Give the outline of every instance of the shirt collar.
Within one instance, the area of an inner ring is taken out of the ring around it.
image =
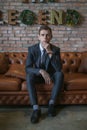
[[[41,53],[42,51],[43,53],[44,48],[42,47],[41,42],[39,45]]]

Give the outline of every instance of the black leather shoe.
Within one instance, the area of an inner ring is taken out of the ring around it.
[[[34,123],[38,123],[41,115],[41,110],[33,110],[33,112],[31,118],[31,122]]]
[[[50,104],[48,108],[48,115],[49,117],[53,117],[56,116],[56,112],[55,108],[53,104]]]

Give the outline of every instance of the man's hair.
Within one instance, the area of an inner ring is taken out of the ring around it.
[[[40,25],[39,32],[40,35],[40,31],[43,30],[49,30],[51,34],[51,38],[52,36],[52,32],[51,28],[46,25],[42,25],[41,27]]]

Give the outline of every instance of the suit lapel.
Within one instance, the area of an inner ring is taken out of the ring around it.
[[[37,56],[41,55],[40,47],[39,46],[39,42],[35,47],[35,55]]]
[[[35,63],[38,68],[40,65],[41,53],[39,45],[39,42],[35,47],[35,52],[34,56],[36,60],[36,63]]]
[[[49,66],[49,63],[50,59],[48,55],[46,62],[46,70],[47,70]],[[56,51],[53,45],[51,43],[51,48],[53,52],[54,55]]]
[[[48,68],[50,59],[48,55],[47,57],[46,62],[46,71]],[[52,48],[52,45],[51,46]],[[53,51],[53,50],[52,49],[52,51]]]

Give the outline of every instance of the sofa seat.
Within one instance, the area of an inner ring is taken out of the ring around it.
[[[73,73],[71,74],[65,74],[65,84],[64,89],[69,91],[78,90],[87,90],[87,74],[81,73]]]
[[[72,90],[70,91],[75,90],[87,90],[87,75],[86,74],[78,73],[80,74],[76,73],[72,73],[74,74],[65,74],[64,80],[65,78],[64,83],[64,87],[63,85],[62,90],[69,90],[67,91]],[[52,89],[53,83],[49,84],[51,85],[41,84],[36,84],[36,87],[37,91],[46,91],[50,92]],[[27,91],[27,85],[25,80],[22,84],[21,90],[23,91]]]
[[[69,91],[76,90],[74,91],[79,90],[87,90],[87,79],[85,78],[78,78],[80,79],[76,79],[68,81],[66,86],[65,89]]]
[[[17,78],[10,77],[0,76],[0,91],[19,91],[21,87],[21,80]]]
[[[67,82],[71,80],[77,79],[81,78],[79,79],[83,78],[86,78],[87,80],[87,74],[83,73],[64,73],[64,81]]]
[[[87,89],[87,84],[86,86],[87,82],[87,74],[81,73],[71,73],[73,74],[69,73],[71,74],[64,74],[64,87],[63,85],[62,90],[83,90]],[[46,91],[50,92],[52,89],[53,83],[49,84],[51,85],[43,84],[36,84],[36,87],[37,91]],[[23,91],[27,91],[27,85],[25,80],[22,84],[21,90]]]
[[[39,83],[41,84],[36,84],[36,88],[38,92],[40,91],[44,92],[42,91],[49,91],[47,92],[51,91],[53,84],[52,82],[50,85],[44,84]],[[23,91],[27,91],[27,85],[25,80],[22,84],[21,90]]]

